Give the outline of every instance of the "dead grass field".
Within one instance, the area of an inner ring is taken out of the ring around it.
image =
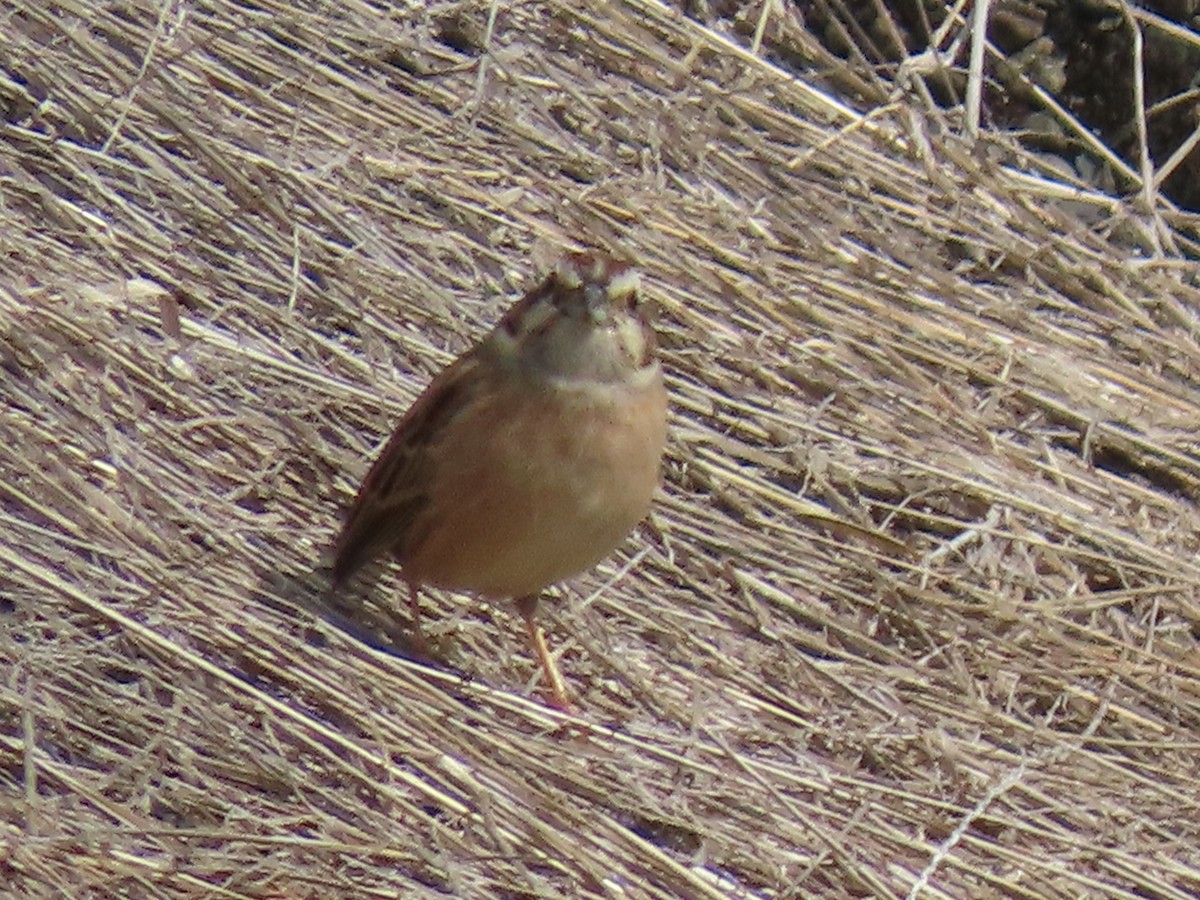
[[[565,2],[400,4],[29,0],[0,5],[0,820],[0,885],[14,896],[129,897],[1193,897],[1200,893],[1200,468],[1195,217],[1024,174],[1004,138],[986,134],[977,150],[900,94],[865,118],[727,38],[648,0],[580,5]],[[547,711],[530,686],[535,673],[512,610],[429,594],[427,625],[447,664],[430,670],[385,649],[409,624],[394,570],[341,600],[362,641],[313,612],[321,557],[374,450],[427,379],[485,329],[563,246],[602,246],[636,260],[657,303],[674,410],[666,481],[653,518],[617,556],[546,603],[543,618],[579,706],[575,718]]]

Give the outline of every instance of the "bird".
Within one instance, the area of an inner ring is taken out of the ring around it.
[[[490,599],[512,599],[544,676],[551,706],[571,710],[568,691],[534,615],[544,589],[584,572],[616,550],[648,512],[659,483],[667,436],[668,395],[656,347],[656,336],[636,268],[604,252],[566,252],[546,275],[511,306],[491,331],[434,377],[404,415],[361,483],[333,550],[333,585],[340,586],[365,564],[388,553],[397,560],[408,587],[413,626],[420,635],[420,588],[433,587]]]

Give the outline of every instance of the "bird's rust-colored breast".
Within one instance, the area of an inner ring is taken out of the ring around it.
[[[529,384],[514,376],[502,378],[487,401],[465,408],[444,430],[432,456],[437,461],[428,488],[429,502],[413,530],[414,539],[400,561],[409,580],[496,597],[523,597],[585,570],[614,550],[647,512],[658,481],[665,442],[667,395],[657,368],[652,377],[630,384],[543,384],[531,397]]]

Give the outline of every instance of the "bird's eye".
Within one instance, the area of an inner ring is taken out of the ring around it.
[[[648,323],[652,323],[658,320],[660,313],[660,306],[654,299],[638,290],[631,292],[625,305],[625,309],[631,314]]]

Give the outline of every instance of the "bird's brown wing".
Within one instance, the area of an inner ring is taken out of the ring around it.
[[[351,507],[336,546],[333,572],[335,584],[344,582],[361,566],[383,552],[394,551],[402,563],[407,548],[413,541],[422,513],[428,505],[434,462],[431,452],[448,423],[470,402],[478,386],[478,357],[474,350],[454,362],[437,376],[408,410],[365,478]]]

